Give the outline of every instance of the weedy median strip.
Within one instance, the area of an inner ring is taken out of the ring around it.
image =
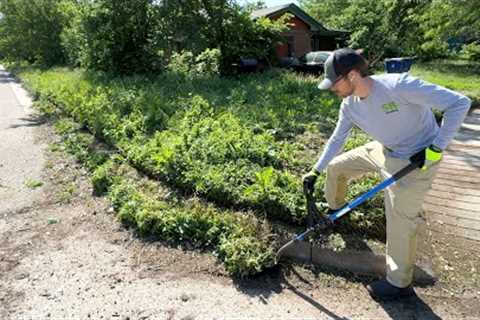
[[[224,264],[227,271],[233,275],[241,277],[261,272],[264,268],[272,263],[275,243],[268,223],[259,220],[250,214],[222,210],[195,200],[176,199],[164,199],[158,195],[158,190],[165,187],[155,182],[142,179],[136,170],[127,164],[126,160],[120,154],[105,152],[96,142],[92,135],[82,131],[75,122],[64,118],[55,123],[56,132],[62,136],[66,150],[89,169],[94,190],[99,195],[106,195],[111,201],[119,220],[127,226],[136,228],[141,236],[153,236],[173,244],[188,242],[198,248],[212,251]]]
[[[57,131],[65,137],[66,149],[74,154],[96,176],[112,171],[104,167],[112,158],[109,152],[91,152],[91,146],[100,141],[122,157],[122,161],[156,181],[181,192],[183,198],[195,195],[216,205],[201,210],[184,205],[179,207],[164,199],[150,200],[152,194],[146,195],[143,184],[138,186],[135,191],[127,188],[132,182],[123,178],[93,180],[97,190],[113,196],[120,186],[125,186],[129,201],[118,202],[119,217],[127,224],[136,226],[142,234],[154,234],[160,238],[198,242],[216,252],[232,273],[242,275],[256,272],[269,263],[273,246],[272,235],[264,226],[263,219],[278,220],[299,226],[304,222],[305,213],[299,173],[305,171],[297,161],[297,154],[307,147],[296,143],[296,136],[314,124],[307,124],[310,118],[322,121],[322,128],[329,128],[335,121],[333,103],[328,97],[320,99],[304,87],[309,83],[288,74],[270,75],[238,81],[211,79],[208,86],[204,86],[202,81],[179,79],[174,75],[165,75],[151,83],[145,79],[129,78],[115,79],[102,75],[92,75],[85,71],[58,68],[45,71],[32,69],[19,73],[36,100],[36,106],[45,115],[61,119],[56,125]],[[372,203],[367,209],[376,214],[373,220],[360,210],[348,217],[357,223],[346,228],[364,233],[366,228],[382,233],[383,216],[378,203]],[[374,181],[370,180],[354,185],[359,190],[367,189]],[[346,147],[354,147],[364,136],[359,136]],[[235,219],[213,218],[217,214],[223,217],[234,213]],[[185,95],[178,88],[179,83],[190,93]],[[205,225],[212,229],[209,233],[202,229]],[[213,238],[197,238],[211,233]],[[287,107],[294,102],[298,108]],[[257,91],[256,95],[250,96],[250,91]],[[306,90],[301,97],[298,90]],[[170,92],[174,83],[176,92]],[[198,212],[211,212],[201,216]],[[199,237],[195,229],[202,231]],[[184,223],[177,222],[182,216]]]

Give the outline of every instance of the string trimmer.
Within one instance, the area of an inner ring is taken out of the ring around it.
[[[278,251],[275,258],[275,264],[277,264],[284,255],[288,248],[293,245],[304,240],[307,236],[316,231],[322,231],[334,225],[335,221],[376,194],[394,183],[419,167],[418,163],[413,162],[408,165],[387,179],[377,185],[362,195],[359,196],[343,207],[335,211],[328,215],[323,215],[317,207],[314,200],[313,193],[304,186],[304,193],[306,197],[307,205],[307,212],[310,217],[317,217],[313,225],[309,226],[307,230],[299,234],[294,236],[294,238],[281,247]]]

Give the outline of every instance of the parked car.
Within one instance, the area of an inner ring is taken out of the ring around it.
[[[324,68],[324,64],[326,60],[333,51],[313,51],[305,54],[298,59],[298,62],[292,64],[294,70],[301,72],[312,74],[318,74],[323,73]]]
[[[237,73],[251,73],[262,72],[266,70],[268,66],[268,62],[264,59],[250,58],[240,58],[237,63],[232,64],[232,66],[236,69]]]

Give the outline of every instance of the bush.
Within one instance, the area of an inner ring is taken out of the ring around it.
[[[182,75],[187,75],[191,74],[194,69],[194,56],[192,52],[188,51],[183,51],[179,53],[173,53],[167,66],[167,70],[171,72],[176,73]]]
[[[171,57],[169,62],[166,68],[171,72],[184,76],[196,77],[213,76],[219,74],[221,52],[217,49],[207,49],[195,57],[193,53],[185,50],[179,53],[174,53]]]
[[[199,194],[222,205],[237,205],[257,208],[271,216],[282,220],[299,222],[305,217],[301,209],[303,202],[299,180],[282,170],[282,148],[270,133],[256,133],[252,130],[244,127],[237,117],[227,112],[216,115],[208,103],[203,98],[196,96],[191,99],[191,108],[180,117],[172,120],[171,129],[157,134],[142,146],[130,149],[128,157],[141,168],[146,171],[152,173],[182,189]]]
[[[428,41],[422,44],[420,48],[420,57],[425,60],[430,60],[440,58],[444,58],[448,56],[449,52],[448,43],[445,42],[438,39],[433,39],[435,40]]]
[[[471,42],[473,43],[463,45],[461,53],[462,56],[471,61],[480,61],[480,42],[478,41],[476,42]]]
[[[259,227],[249,220],[197,204],[183,207],[169,205],[168,203],[152,199],[138,191],[142,187],[133,187],[131,181],[123,180],[111,186],[110,196],[118,211],[118,217],[125,224],[136,227],[143,236],[153,235],[172,243],[182,243],[186,241],[196,247],[213,249],[224,263],[227,271],[236,276],[242,277],[255,274],[272,264],[274,254],[272,245],[264,240],[265,235],[257,234]]]
[[[218,75],[220,71],[220,65],[221,53],[219,49],[208,49],[208,48],[195,58],[195,73],[202,76],[209,75]]]

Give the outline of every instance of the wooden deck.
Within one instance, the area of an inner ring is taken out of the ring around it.
[[[433,182],[432,188],[425,199],[424,206],[429,224],[428,228],[434,233],[440,233],[457,238],[457,240],[463,239],[471,245],[476,242],[480,243],[480,109],[475,109],[470,111],[457,135],[444,153],[444,157]]]

